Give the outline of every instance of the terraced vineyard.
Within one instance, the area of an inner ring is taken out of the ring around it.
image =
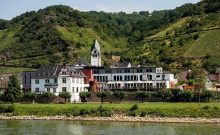
[[[220,29],[216,30],[214,30],[203,32],[205,33],[201,35],[199,39],[188,48],[184,55],[186,57],[203,57],[208,55],[213,56],[220,56]]]

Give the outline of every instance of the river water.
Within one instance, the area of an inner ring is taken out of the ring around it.
[[[220,124],[171,124],[149,123],[141,123],[121,122],[90,122],[84,121],[80,122],[72,121],[54,121],[24,120],[0,120],[0,135],[220,135]]]

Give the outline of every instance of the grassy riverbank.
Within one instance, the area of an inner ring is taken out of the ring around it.
[[[14,107],[14,111],[11,113],[14,115],[20,116],[24,115],[29,116],[27,115],[44,116],[54,116],[58,115],[65,116],[89,116],[108,117],[113,115],[114,114],[124,114],[130,116],[142,116],[142,117],[146,116],[169,117],[191,117],[195,118],[199,117],[212,118],[220,118],[220,103],[142,103],[138,103],[136,107],[132,108],[133,104],[133,103],[112,104],[106,103],[102,104],[98,103],[87,103],[83,104],[15,104]]]

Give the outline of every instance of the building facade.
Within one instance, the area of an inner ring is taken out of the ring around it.
[[[161,67],[157,67],[137,66],[133,66],[129,65],[129,67],[124,67],[104,68],[93,68],[93,73],[94,79],[98,81],[100,85],[100,89],[113,90],[123,89],[130,90],[149,89],[170,88],[174,88],[175,84],[175,80],[173,74],[167,72],[165,73]]]
[[[26,91],[30,91],[31,89],[31,80],[35,73],[34,71],[24,71],[26,72],[22,72],[19,76],[20,80],[19,78],[21,84],[21,88]]]
[[[80,100],[79,93],[82,92],[87,91],[88,85],[88,84],[83,83],[86,81],[84,81],[86,76],[79,70],[75,70],[74,68],[67,66],[62,66],[56,65],[58,66],[52,66],[42,67],[37,70],[31,80],[31,89],[32,91],[37,93],[50,92],[54,93],[57,97],[58,96],[60,92],[68,92],[71,94],[71,98],[70,101],[73,102],[79,102]]]

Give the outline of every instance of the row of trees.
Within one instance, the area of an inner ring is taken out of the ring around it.
[[[136,94],[136,98],[141,100],[140,101],[143,103],[146,98],[150,98],[152,96],[161,98],[163,102],[200,102],[201,100],[205,101],[209,101],[211,98],[214,99],[220,99],[220,92],[211,91],[207,90],[194,91],[175,89],[161,89],[156,93],[152,93],[144,91],[137,91]],[[101,104],[104,100],[104,99],[109,97],[112,95],[117,98],[118,98],[120,102],[128,95],[126,92],[122,91],[117,91],[112,93],[109,91],[100,91],[95,95],[101,99]],[[87,97],[88,99],[91,95]],[[85,92],[83,93],[87,93],[89,92]]]

